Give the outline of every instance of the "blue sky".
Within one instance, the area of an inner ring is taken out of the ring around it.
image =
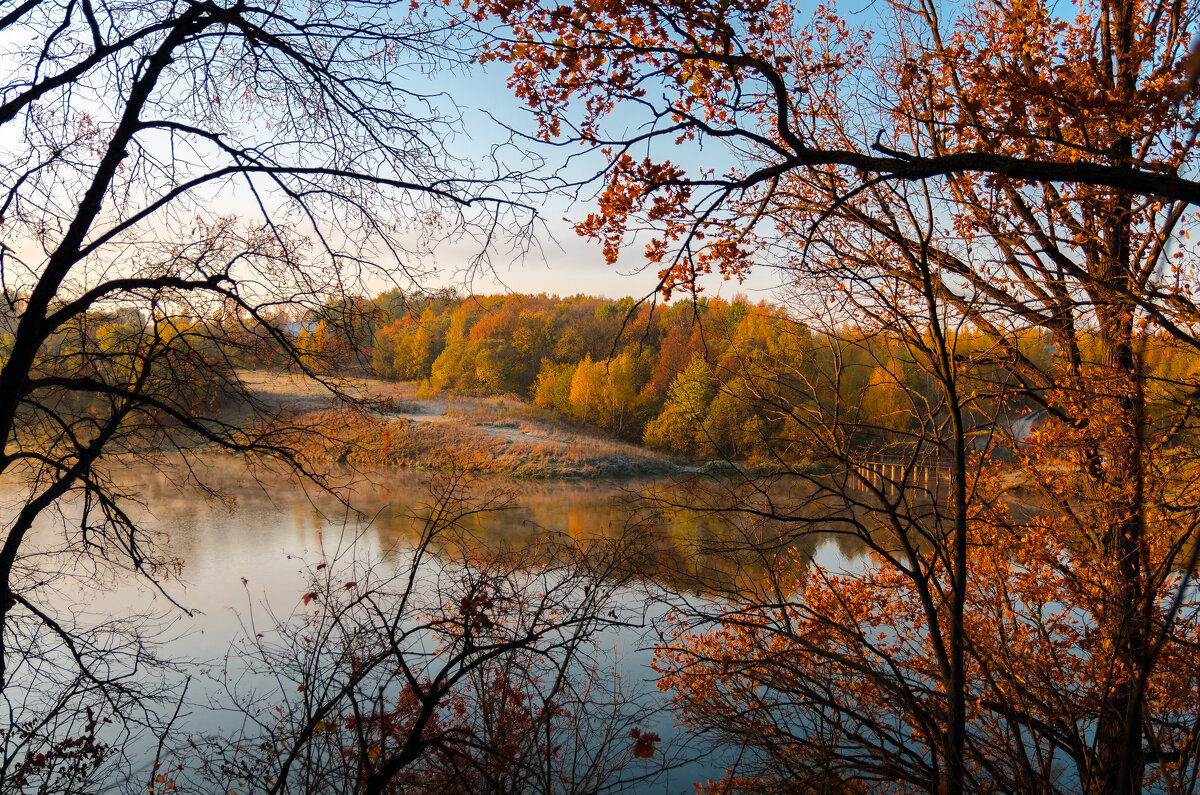
[[[632,242],[617,265],[607,265],[599,246],[575,234],[570,222],[584,217],[592,208],[591,194],[583,192],[572,202],[565,196],[534,197],[531,201],[538,209],[546,227],[533,249],[518,256],[499,255],[493,259],[494,273],[475,273],[470,283],[476,293],[506,292],[547,293],[566,295],[581,293],[614,297],[647,295],[658,281],[655,271],[643,269],[642,253],[645,240]],[[469,72],[435,74],[432,81],[454,101],[463,115],[463,134],[449,143],[464,157],[485,159],[492,144],[506,139],[510,134],[505,125],[520,131],[532,131],[537,128],[528,110],[513,97],[506,84],[508,68],[500,63],[472,67]],[[754,300],[771,299],[779,277],[764,267],[743,284],[714,277],[704,283],[706,293],[729,298],[742,293]],[[574,180],[600,167],[600,159],[582,159],[583,148],[557,148],[531,141],[524,144],[533,157],[544,159],[548,173],[561,166],[570,154],[576,156],[569,175]],[[471,252],[451,249],[437,256],[433,264],[446,271],[449,283],[464,284],[461,276],[455,281],[454,270]],[[702,163],[706,153],[676,148],[671,153],[672,160],[696,169]],[[633,130],[639,120],[617,118],[609,123],[627,124],[626,132]]]
[[[411,263],[417,271],[435,270],[436,276],[422,278],[421,287],[456,286],[480,293],[521,292],[569,295],[580,293],[614,297],[648,295],[658,282],[654,270],[643,270],[642,254],[645,240],[634,240],[617,265],[606,264],[599,246],[576,235],[571,224],[591,211],[591,196],[584,192],[574,198],[551,194],[511,196],[536,208],[543,223],[531,244],[521,248],[498,246],[489,258],[490,267],[466,271],[466,266],[479,249],[466,241],[441,246],[428,255],[414,256]],[[598,171],[603,161],[581,158],[582,148],[556,148],[530,140],[512,139],[513,131],[532,132],[536,125],[526,108],[513,97],[506,84],[508,68],[502,63],[426,72],[413,69],[410,87],[417,92],[433,95],[435,104],[444,104],[447,112],[462,119],[443,140],[448,153],[487,172],[489,155],[497,143],[511,141],[502,150],[502,158],[515,169],[540,160],[545,178],[563,174],[568,167],[571,180]],[[263,217],[246,190],[229,183],[192,194],[198,208],[214,216],[233,214],[244,218],[248,225],[260,224]],[[705,284],[706,292],[729,297],[742,292],[754,299],[769,298],[775,277],[765,269],[745,285],[713,278]],[[36,244],[9,236],[4,241],[35,269],[44,256]],[[117,107],[109,107],[102,93],[82,99],[82,105],[102,123],[110,123]],[[673,161],[689,166],[713,166],[713,154],[676,148],[669,153]],[[0,148],[19,153],[27,145],[17,124],[0,129]],[[265,118],[247,116],[245,123],[250,137],[263,140]],[[639,120],[617,116],[610,121],[624,132],[635,130]],[[0,54],[28,46],[24,41],[0,40]],[[367,284],[368,289],[382,290],[389,286],[383,278]],[[167,152],[148,139],[146,145],[166,156]]]

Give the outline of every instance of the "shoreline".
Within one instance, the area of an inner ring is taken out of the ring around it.
[[[362,388],[354,394],[363,400],[362,406],[338,406],[317,382],[285,374],[257,371],[245,374],[257,398],[286,413],[298,426],[295,442],[309,462],[431,471],[465,471],[529,480],[631,479],[689,473],[697,469],[665,454],[565,423],[515,396],[483,397],[421,393],[416,383],[361,380]]]

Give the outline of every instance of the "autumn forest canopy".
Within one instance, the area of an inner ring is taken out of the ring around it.
[[[782,0],[327,2],[8,0],[0,7],[0,477],[10,491],[0,555],[0,772],[13,791],[583,792],[651,789],[690,759],[722,766],[698,787],[709,792],[1193,792],[1200,786],[1198,417],[1200,300],[1194,237],[1200,217],[1200,8],[1162,0],[799,5]],[[204,461],[266,478],[281,469],[343,505],[356,501],[338,480],[383,449],[403,411],[355,386],[363,377],[418,384],[416,396],[518,396],[534,414],[696,461],[725,461],[630,500],[622,525],[587,539],[580,526],[549,527],[526,547],[482,543],[479,517],[503,516],[532,491],[473,482],[459,469],[429,480],[403,543],[369,560],[365,542],[307,567],[293,608],[271,606],[218,668],[239,732],[187,733],[189,663],[163,656],[154,627],[78,608],[65,594],[96,604],[112,582],[138,581],[178,604],[187,564],[137,508],[148,496],[122,479],[135,462],[160,469],[204,499],[234,505]],[[437,285],[535,256],[560,215],[615,268],[643,267],[639,299],[455,294]],[[599,654],[613,632],[633,632],[653,650],[653,694],[637,694]],[[274,402],[255,379],[265,370],[298,378],[321,394],[321,413]],[[766,302],[716,296],[712,286],[766,275],[778,288]],[[504,111],[480,107],[474,69],[508,75]],[[662,517],[684,511],[711,523],[673,539],[675,557],[662,556]]]
[[[901,337],[848,325],[826,332],[815,331],[775,305],[707,298],[665,306],[582,296],[459,296],[451,291],[406,294],[393,290],[369,299],[352,297],[306,313],[300,321],[283,314],[271,324],[294,339],[303,367],[331,376],[367,375],[395,381],[417,381],[425,394],[512,396],[549,411],[551,416],[691,459],[761,463],[769,456],[784,456],[795,463],[819,458],[819,446],[792,412],[806,408],[835,412],[835,403],[848,407],[846,444],[866,457],[896,457],[913,448],[921,424],[940,417],[945,396]],[[176,348],[197,346],[209,360],[225,359],[227,367],[285,369],[297,366],[226,318],[175,318]],[[1200,354],[1166,334],[1139,339],[1147,380],[1147,405],[1152,418],[1165,418],[1200,370]],[[87,346],[111,359],[140,335],[146,322],[138,312],[91,315],[86,328],[48,348],[62,369],[69,369]],[[986,390],[997,373],[988,337],[977,330],[960,329],[953,344],[964,361],[974,360],[975,387]],[[1044,413],[1036,396],[998,406],[983,400],[976,409],[1004,416],[1000,433],[1028,432]],[[1048,368],[1057,354],[1051,340],[1033,328],[1016,338],[1024,355]],[[1094,332],[1081,331],[1083,356],[1097,356]],[[196,399],[221,402],[220,392],[198,385]],[[1172,445],[1192,444],[1191,430],[1175,434]]]

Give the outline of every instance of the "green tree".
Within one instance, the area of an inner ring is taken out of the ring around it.
[[[645,442],[648,446],[691,455],[699,453],[707,455],[713,450],[703,430],[704,420],[708,413],[709,405],[716,393],[715,381],[711,369],[701,356],[695,356],[683,372],[676,377],[669,388],[666,402],[660,414],[647,425],[644,437]]]

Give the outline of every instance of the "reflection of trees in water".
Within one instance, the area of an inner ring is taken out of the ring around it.
[[[808,527],[801,533],[789,524],[773,519],[753,520],[747,517],[705,509],[690,501],[697,487],[696,482],[655,481],[626,484],[561,482],[539,483],[481,480],[476,487],[482,492],[503,487],[513,490],[513,503],[503,510],[473,518],[472,542],[480,545],[479,553],[534,544],[549,534],[566,534],[585,550],[591,545],[619,540],[626,544],[630,572],[664,586],[707,595],[741,591],[761,581],[765,567],[779,555],[789,555],[802,566],[827,542],[834,543],[839,554],[849,560],[861,554],[861,542],[850,537],[828,534]],[[425,475],[403,473],[394,475],[378,492],[374,526],[384,547],[404,547],[415,541],[425,514],[412,510]],[[371,510],[369,499],[359,509]]]
[[[659,773],[668,762],[658,734],[643,729],[658,709],[623,681],[615,660],[603,650],[605,632],[638,626],[640,611],[629,595],[624,537],[580,544],[565,533],[544,533],[532,543],[488,530],[488,519],[505,516],[512,493],[453,474],[431,478],[426,499],[395,505],[388,522],[397,541],[382,561],[352,542],[339,553],[310,561],[302,603],[288,615],[266,608],[265,621],[243,640],[235,660],[246,671],[219,677],[223,688],[238,699],[233,708],[247,719],[239,733],[207,735],[195,748],[204,764],[173,771],[179,779],[222,791],[247,787],[265,792],[386,792],[559,791],[564,784],[591,792],[620,791]]]
[[[331,549],[342,531],[359,532],[359,549],[378,550],[385,569],[401,569],[421,543],[437,561],[431,571],[456,562],[519,570],[546,564],[552,557],[560,567],[573,561],[609,584],[649,582],[669,590],[706,597],[743,592],[759,586],[769,566],[778,566],[778,556],[789,556],[790,566],[803,567],[831,538],[817,533],[797,535],[775,521],[742,521],[701,509],[680,507],[697,487],[695,483],[647,483],[517,482],[494,479],[474,479],[464,485],[465,496],[495,508],[462,516],[457,531],[426,538],[430,512],[438,504],[429,497],[431,486],[443,476],[425,472],[376,472],[373,483],[362,480],[339,495],[311,493],[285,477],[259,472],[257,481],[247,477],[244,464],[236,459],[213,458],[207,478],[215,490],[205,495],[179,487],[171,472],[133,466],[121,474],[122,487],[137,491],[154,510],[135,518],[167,539],[170,552],[184,561],[183,580],[188,580],[188,560],[203,569],[203,557],[222,545],[246,543],[278,551],[280,530],[296,534],[294,547],[285,540],[288,551]],[[859,550],[835,536],[832,541],[843,557],[852,558]],[[622,588],[620,602],[625,605],[633,592]]]
[[[817,556],[834,555],[841,560],[853,561],[866,551],[861,537],[840,530],[837,507],[818,499],[810,487],[779,481],[766,487],[738,478],[705,476],[663,483],[647,492],[643,511],[652,517],[663,536],[671,541],[672,553],[656,574],[667,585],[679,586],[696,593],[741,598],[761,590],[771,572],[799,571]]]
[[[520,481],[474,476],[466,487],[474,499],[506,496],[504,507],[465,518],[462,525],[471,531],[439,542],[474,545],[473,549],[442,547],[447,556],[520,549],[552,534],[567,536],[584,549],[596,543],[625,539],[635,573],[692,591],[713,594],[741,589],[761,581],[766,566],[786,554],[802,565],[820,551],[850,561],[864,554],[862,539],[836,530],[837,508],[810,500],[811,493],[780,482],[772,493],[752,491],[734,480],[711,478],[619,482],[597,481]],[[298,549],[318,546],[331,527],[361,527],[385,554],[418,543],[429,515],[431,483],[442,477],[437,473],[409,470],[373,471],[345,476],[341,491],[318,493],[281,473],[256,471],[251,479],[242,460],[214,456],[205,477],[213,491],[202,494],[183,486],[169,470],[131,466],[121,476],[125,485],[137,489],[154,508],[137,519],[154,523],[168,537],[172,553],[185,562],[198,553],[197,544],[214,525],[230,524],[249,535],[262,532],[253,522],[262,515],[286,513],[301,533],[297,538]],[[803,523],[780,521],[782,511],[807,512]],[[854,506],[855,522],[870,523],[869,508]],[[774,517],[755,518],[753,508],[769,506],[778,511]],[[729,512],[732,504],[748,510]]]
[[[625,690],[597,638],[601,631],[618,631],[641,613],[630,589],[629,535],[612,531],[621,502],[603,498],[604,488],[538,488],[530,506],[514,504],[511,483],[448,478],[457,485],[447,492],[446,475],[388,473],[387,483],[342,494],[360,511],[351,511],[334,495],[311,494],[283,477],[247,485],[240,461],[214,460],[215,496],[176,489],[171,474],[132,466],[122,474],[123,486],[142,492],[156,510],[136,518],[170,537],[171,548],[204,572],[221,545],[277,548],[294,527],[297,544],[308,549],[306,593],[299,582],[280,599],[256,602],[267,627],[243,613],[243,652],[215,668],[230,672],[230,682],[212,684],[234,694],[233,685],[253,685],[255,706],[273,714],[278,699],[288,706],[286,721],[249,729],[228,746],[217,735],[202,742],[211,763],[245,773],[259,766],[281,781],[258,731],[305,752],[319,752],[334,771],[343,751],[360,751],[361,769],[388,779],[376,758],[406,771],[405,790],[447,791],[436,782],[463,782],[493,775],[530,780],[539,773],[525,757],[541,752],[556,771],[568,763],[550,755],[553,747],[572,742],[575,761],[568,773],[614,788],[657,770],[670,742],[644,744],[637,770],[627,770],[633,731],[653,717],[657,706],[642,704],[641,687]],[[70,753],[94,752],[105,765],[86,777],[84,790],[100,790],[127,774],[112,763],[123,756],[132,769],[147,768],[155,745],[104,728],[96,739],[80,712],[80,726],[49,719],[46,735],[68,737]],[[168,743],[158,788],[219,772],[199,772],[176,737]],[[154,647],[107,645],[110,666],[150,661]],[[567,503],[581,530],[594,526],[605,533],[577,538],[548,528]],[[154,673],[132,677],[127,712],[156,687],[166,694]],[[22,772],[36,789],[43,779],[54,782],[66,755]],[[356,749],[357,728],[378,734],[371,749]],[[428,731],[409,732],[418,713],[437,719]],[[329,773],[305,768],[298,780],[306,785]],[[361,675],[365,659],[391,684]],[[21,770],[21,748],[13,746],[7,770]],[[275,682],[298,677],[288,692],[276,692]],[[260,586],[269,573],[245,571]],[[426,782],[411,778],[414,771],[433,771]],[[348,683],[357,688],[349,701],[339,688]],[[129,622],[113,622],[114,631],[130,630]],[[318,628],[326,634],[316,643],[308,633]],[[203,609],[221,612],[225,604],[204,604]],[[298,694],[320,694],[323,703]],[[499,688],[511,696],[495,700]],[[447,504],[466,508],[447,513]]]

